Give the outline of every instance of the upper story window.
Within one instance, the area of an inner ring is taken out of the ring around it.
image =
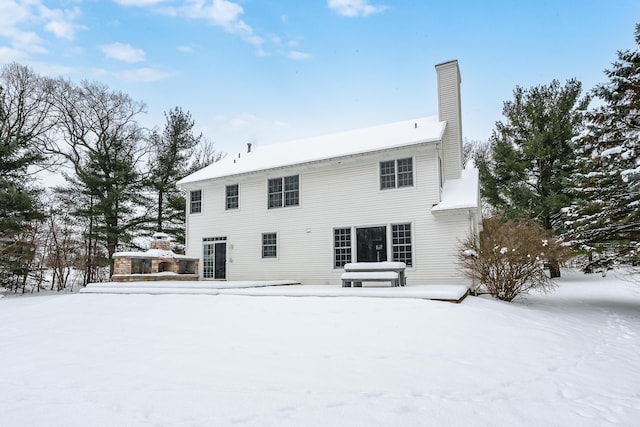
[[[239,206],[239,184],[233,185],[226,185],[226,210],[237,209]]]
[[[268,209],[283,207],[294,206],[299,206],[299,176],[297,175],[287,177],[270,179],[268,181]]]
[[[382,190],[386,189],[413,186],[413,165],[412,158],[394,160],[380,162],[380,187]]]
[[[202,209],[202,190],[195,190],[190,192],[190,213],[201,213]]]

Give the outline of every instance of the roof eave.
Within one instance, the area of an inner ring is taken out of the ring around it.
[[[405,148],[423,144],[437,143],[442,141],[444,130],[447,122],[443,122],[441,133],[437,138],[428,138],[410,142],[373,150],[355,152],[341,155],[309,160],[301,162],[289,163],[285,163],[268,167],[247,171],[199,179],[193,180],[186,180],[187,177],[177,182],[177,187],[184,188],[193,184],[203,183],[202,182],[254,174],[260,174],[268,171],[294,167],[319,164],[319,163],[340,161],[341,160],[367,154],[373,154]]]

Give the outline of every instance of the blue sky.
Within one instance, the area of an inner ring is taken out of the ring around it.
[[[637,0],[529,1],[333,0],[301,1],[271,0],[60,0],[0,0],[0,65],[14,61],[32,66],[40,74],[101,81],[147,104],[147,114],[139,120],[146,126],[164,126],[163,112],[177,105],[192,113],[197,129],[216,143],[217,150],[232,153],[244,150],[245,143],[263,144],[437,114],[435,64],[458,58],[462,75],[463,136],[471,140],[486,140],[501,114],[502,102],[511,98],[515,85],[527,87],[577,77],[587,90],[606,79],[602,71],[616,59],[616,50],[634,48],[633,33],[636,22],[640,22],[640,4]]]

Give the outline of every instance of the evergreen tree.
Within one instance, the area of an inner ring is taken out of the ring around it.
[[[75,195],[84,204],[73,212],[79,219],[86,219],[88,243],[87,264],[88,272],[95,266],[108,262],[110,266],[110,273],[114,274],[112,257],[121,245],[127,245],[146,219],[146,213],[143,208],[145,200],[142,185],[143,181],[139,168],[144,152],[142,145],[143,133],[135,117],[144,110],[144,104],[133,101],[128,95],[110,90],[102,84],[84,82],[78,87],[66,81],[59,81],[59,90],[56,104],[60,122],[60,134],[65,143],[52,149],[64,158],[73,166],[75,174],[67,178],[69,186],[61,192]],[[107,260],[99,260],[100,249],[97,242],[106,249]],[[85,282],[95,280],[88,273]]]
[[[173,236],[180,243],[184,243],[185,199],[176,186],[176,182],[188,174],[189,161],[193,154],[196,147],[202,139],[202,135],[194,135],[193,130],[195,124],[189,112],[184,112],[180,107],[176,107],[165,114],[166,122],[163,132],[153,131],[150,137],[151,147],[151,156],[148,183],[155,196],[154,223],[154,231],[166,232]]]
[[[483,199],[508,219],[525,218],[536,220],[544,229],[558,231],[561,225],[560,210],[571,202],[571,198],[565,188],[575,167],[574,140],[581,130],[588,101],[587,97],[581,98],[581,83],[571,78],[563,87],[556,79],[548,85],[537,86],[526,90],[518,86],[514,91],[514,99],[504,103],[503,114],[506,118],[505,122],[498,121],[490,139],[490,152],[474,158],[479,170]],[[551,262],[551,273],[554,278],[560,274],[556,263]]]
[[[635,30],[636,50],[618,51],[618,58],[605,73],[609,81],[596,87],[592,93],[603,102],[600,106],[588,114],[588,130],[579,141],[579,160],[580,172],[575,176],[574,183],[576,202],[566,211],[567,221],[572,227],[567,234],[574,244],[592,255],[584,270],[591,271],[601,268],[605,269],[616,263],[640,264],[640,23]]]
[[[503,111],[506,121],[497,123],[490,139],[490,156],[476,156],[475,162],[479,168],[483,196],[496,209],[502,212],[508,218],[528,218],[537,220],[545,229],[553,229],[557,224],[557,213],[571,201],[564,190],[567,180],[574,169],[574,139],[581,129],[588,100],[581,97],[581,84],[573,78],[563,88],[556,79],[549,85],[537,86],[527,90],[518,86],[514,92],[514,100],[505,102]]]
[[[53,124],[48,117],[50,81],[38,76],[29,68],[15,64],[4,66],[0,73],[0,281],[9,280],[16,275],[26,278],[34,250],[31,239],[24,240],[24,236],[30,235],[27,230],[43,219],[43,213],[39,201],[40,192],[34,185],[34,181],[29,168],[43,163],[45,159],[40,150],[45,136]]]

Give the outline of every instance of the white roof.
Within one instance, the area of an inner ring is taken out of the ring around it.
[[[251,153],[244,153],[229,156],[198,171],[180,180],[177,185],[186,184],[210,179],[312,162],[329,159],[429,142],[440,141],[447,122],[440,122],[436,116],[427,117],[326,135],[255,147]]]
[[[444,183],[441,196],[441,202],[432,208],[432,212],[445,211],[457,209],[474,209],[478,208],[479,198],[479,173],[477,168],[469,168],[461,171],[461,177],[457,179],[447,180]]]

